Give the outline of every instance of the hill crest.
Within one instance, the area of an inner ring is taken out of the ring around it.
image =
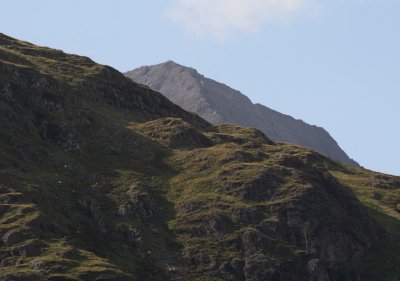
[[[278,112],[260,104],[253,104],[251,100],[240,92],[222,83],[210,79],[199,73],[195,69],[178,64],[172,61],[150,66],[140,67],[134,70],[126,72],[125,75],[136,82],[144,84],[161,93],[173,102],[181,106],[186,110],[197,113],[203,118],[214,124],[230,123],[250,127],[258,128],[274,141],[281,141],[304,146],[315,150],[335,160],[356,166],[360,166],[347,155],[325,129],[314,125],[310,125],[301,120],[296,119],[288,115]]]

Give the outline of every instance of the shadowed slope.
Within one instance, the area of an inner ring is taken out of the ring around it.
[[[345,166],[307,149],[271,141],[261,131],[233,125],[215,126],[173,104],[158,93],[134,83],[110,67],[98,65],[88,59],[33,45],[0,35],[0,234],[0,280],[100,281],[161,280],[230,280],[234,281],[275,280],[289,281],[334,280],[397,280],[399,275],[397,253],[399,249],[398,224],[399,178],[383,175]]]

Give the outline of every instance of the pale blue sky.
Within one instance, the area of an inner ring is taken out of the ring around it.
[[[310,123],[325,127],[348,154],[366,168],[383,172],[400,175],[400,0],[283,0],[273,5],[271,0],[154,0],[150,1],[120,0],[0,0],[0,32],[20,39],[87,56],[100,63],[111,65],[122,72],[139,66],[163,62],[170,59],[182,64],[193,67],[205,75],[239,90],[257,102]]]

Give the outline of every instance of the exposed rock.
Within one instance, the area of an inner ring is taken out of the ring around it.
[[[132,82],[112,68],[96,64],[89,59],[19,41],[0,34],[0,264],[0,280],[106,281],[161,280],[219,280],[240,281],[260,280],[287,281],[325,278],[327,272],[331,281],[374,279],[399,280],[397,218],[394,209],[399,202],[397,188],[368,185],[370,179],[396,186],[396,178],[342,165],[308,149],[271,141],[260,130],[225,124],[214,127],[199,117],[183,110],[149,88]],[[366,207],[355,196],[367,201],[374,192],[379,195]],[[374,265],[385,264],[381,267],[365,266],[364,261]]]
[[[241,239],[240,243],[242,248],[246,254],[246,256],[248,256],[265,252],[272,252],[273,250],[275,242],[261,232],[254,230],[247,230],[242,234],[240,239]]]
[[[58,124],[54,122],[49,123],[44,120],[41,125],[40,133],[43,138],[49,142],[59,146],[67,151],[72,152],[80,152],[80,141],[77,133],[72,130],[69,130],[66,126],[62,124]]]
[[[254,104],[243,94],[225,85],[205,77],[192,68],[186,67],[170,61],[157,65],[145,66],[128,72],[124,74],[136,82],[144,84],[155,90],[159,91],[173,102],[185,109],[198,114],[203,118],[214,124],[229,123],[260,129],[274,141],[283,141],[309,147],[336,160],[358,166],[356,162],[348,157],[331,136],[322,128],[311,125],[258,104]]]
[[[12,229],[8,231],[1,237],[3,243],[8,246],[17,244],[27,239],[31,236],[30,233],[25,232],[18,229]]]
[[[138,194],[136,194],[132,196],[131,201],[133,205],[133,208],[140,218],[144,219],[148,218],[152,216],[156,213],[157,209],[157,204],[155,200],[149,193],[145,192],[141,192]]]
[[[256,254],[257,255],[249,256],[245,261],[245,265],[244,269],[245,279],[247,281],[254,281],[277,280],[286,280],[284,279],[279,279],[274,276],[274,272],[272,271],[271,270],[271,266],[273,262],[267,259],[264,255]]]
[[[58,254],[59,257],[73,260],[77,260],[82,259],[82,255],[81,254],[78,250],[73,248],[69,248],[69,249],[63,251]]]
[[[180,207],[183,213],[187,214],[198,211],[200,209],[206,204],[204,201],[185,201]]]
[[[155,215],[158,209],[157,203],[153,196],[147,191],[146,187],[139,183],[135,183],[128,192],[127,195],[129,198],[129,203],[119,206],[118,210],[118,214],[121,216],[128,217],[133,215],[137,215],[140,219],[145,220]]]
[[[308,262],[305,269],[306,273],[305,280],[308,281],[330,281],[330,279],[327,272],[318,259],[313,259]]]
[[[241,177],[240,175],[248,169],[248,166],[244,165],[245,166],[240,166],[234,170],[230,170],[226,176],[219,175],[219,179],[224,183],[224,187],[228,193],[236,196],[240,196],[243,200],[256,201],[262,201],[270,199],[276,189],[279,185],[283,183],[281,178],[277,177],[272,173],[266,169],[256,171],[251,177],[247,176],[246,181],[242,181],[232,182],[224,180],[230,177]]]
[[[386,175],[376,175],[375,177],[371,179],[369,183],[371,187],[379,189],[399,189],[400,187],[400,179],[391,177]]]
[[[87,197],[82,197],[84,198],[79,199],[79,203],[89,214],[92,219],[96,222],[99,227],[99,228],[103,233],[106,232],[106,227],[103,215],[99,204],[95,199]]]
[[[118,227],[118,231],[124,238],[129,244],[135,244],[141,247],[142,247],[143,241],[143,239],[139,229],[131,226],[123,225],[119,225]]]
[[[219,240],[223,238],[225,234],[229,233],[232,227],[232,223],[229,218],[221,214],[214,214],[216,215],[211,215],[204,217],[202,221],[203,229],[205,230],[205,234],[209,236],[213,236],[215,239],[219,239]]]
[[[40,259],[36,259],[32,261],[31,264],[32,269],[36,271],[43,271],[48,269],[48,267],[44,261]]]
[[[21,272],[19,273],[14,273],[8,274],[2,277],[3,279],[4,277],[4,281],[38,281],[39,279],[37,275],[36,274]]]
[[[258,225],[262,220],[264,216],[263,212],[257,208],[241,208],[243,209],[238,209],[237,214],[239,221],[244,224],[254,225]]]
[[[23,194],[14,192],[12,193],[8,193],[0,194],[0,202],[4,204],[9,204],[22,203],[23,201]]]
[[[234,258],[229,264],[230,269],[233,274],[239,279],[244,279],[244,269],[245,263],[244,261],[240,259]]]
[[[40,255],[45,245],[43,242],[37,239],[34,239],[32,240],[17,246],[14,249],[17,255],[22,256],[28,257],[32,257]]]

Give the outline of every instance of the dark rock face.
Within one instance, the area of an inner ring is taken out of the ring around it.
[[[231,125],[214,126],[197,116],[183,110],[158,93],[145,86],[136,84],[110,67],[98,65],[89,59],[19,41],[0,34],[0,280],[118,281],[149,280],[305,281],[339,281],[380,280],[380,274],[390,277],[382,280],[398,280],[398,239],[393,229],[397,229],[398,178],[342,165],[308,149],[271,141],[260,130]],[[362,267],[375,257],[377,264],[385,260],[385,268],[370,279],[371,267]],[[366,207],[353,195],[372,203]],[[373,255],[376,245],[380,246],[377,257]]]
[[[207,184],[215,184],[215,192],[224,196],[215,195],[212,203],[194,201],[182,195],[181,207],[178,212],[177,228],[179,235],[187,235],[196,239],[208,239],[214,241],[213,247],[218,247],[222,255],[230,253],[240,253],[233,268],[229,261],[219,259],[205,250],[199,254],[188,242],[186,252],[186,260],[197,268],[207,268],[207,272],[213,272],[226,280],[297,280],[301,281],[318,280],[331,280],[329,270],[340,264],[347,264],[352,267],[359,262],[360,258],[366,255],[373,244],[382,237],[387,237],[387,232],[371,218],[364,208],[350,192],[321,167],[309,165],[314,161],[319,162],[318,154],[299,157],[299,151],[277,157],[261,157],[267,161],[278,163],[281,168],[277,168],[270,162],[262,166],[256,156],[242,158],[237,158],[225,153],[221,146],[208,148],[219,152],[213,158],[212,153],[206,153],[206,149],[197,150],[196,157],[200,163],[196,166],[186,164],[194,162],[192,154],[188,153],[180,161],[185,168],[184,172],[192,176],[191,180],[196,183],[194,190],[212,188]],[[240,201],[244,206],[233,208],[224,202],[225,195]],[[235,154],[239,156],[242,149],[251,155],[252,150],[242,144],[241,149],[237,148]],[[212,171],[218,170],[218,161],[224,162],[224,170],[212,176]],[[202,161],[206,161],[208,165],[198,173]],[[355,276],[348,276],[348,280],[357,280]],[[278,149],[275,144],[270,149]],[[247,158],[249,162],[241,162]],[[223,213],[231,213],[230,217]]]
[[[315,260],[311,260],[307,263],[305,277],[304,279],[307,281],[330,281],[330,279],[324,267],[323,267],[318,259],[313,259]]]
[[[217,214],[209,216],[203,218],[202,225],[202,229],[204,229],[205,233],[205,235],[214,237],[215,239],[219,240],[223,239],[224,235],[230,232],[231,226],[232,225],[229,218],[220,214]]]
[[[231,194],[239,197],[244,200],[257,201],[262,201],[269,200],[274,193],[274,191],[279,184],[282,183],[280,177],[278,177],[266,169],[262,170],[261,169],[257,171],[257,175],[255,178],[244,183],[240,182],[234,183],[227,182],[224,184],[224,188],[228,194]],[[240,166],[234,169],[219,175],[219,180],[223,182],[228,178],[234,176],[240,175],[247,167],[240,167]]]
[[[132,216],[136,216],[142,220],[145,221],[153,216],[157,213],[158,207],[157,203],[153,196],[149,192],[145,186],[139,183],[134,183],[131,187],[127,193],[129,199],[129,203],[125,204],[120,207],[118,211],[119,215],[126,217]]]
[[[379,189],[400,189],[400,180],[395,178],[391,178],[390,176],[384,175],[377,175],[372,179],[371,179],[369,183],[372,188]]]
[[[186,110],[197,113],[203,118],[214,124],[228,123],[261,129],[269,138],[275,141],[282,141],[300,145],[311,148],[335,160],[358,166],[356,162],[348,157],[331,136],[322,128],[310,125],[304,122],[278,112],[259,104],[254,104],[245,96],[238,91],[203,76],[193,69],[179,65],[169,60],[168,62],[152,66],[144,66],[124,74],[136,82],[144,84],[159,92]]]
[[[120,235],[121,234],[124,240],[128,242],[128,243],[136,246],[140,248],[142,248],[143,239],[142,234],[141,234],[139,229],[133,227],[129,227],[124,225],[122,225],[118,227],[118,231]]]
[[[144,219],[153,216],[156,212],[157,208],[157,204],[153,197],[148,193],[141,193],[134,195],[132,198],[133,207],[137,213],[139,217],[143,218]]]
[[[101,211],[99,203],[94,199],[92,198],[91,198],[86,197],[82,198],[78,201],[80,205],[88,214],[91,220],[92,220],[97,224],[101,232],[106,232],[105,224],[104,222],[104,218]]]

